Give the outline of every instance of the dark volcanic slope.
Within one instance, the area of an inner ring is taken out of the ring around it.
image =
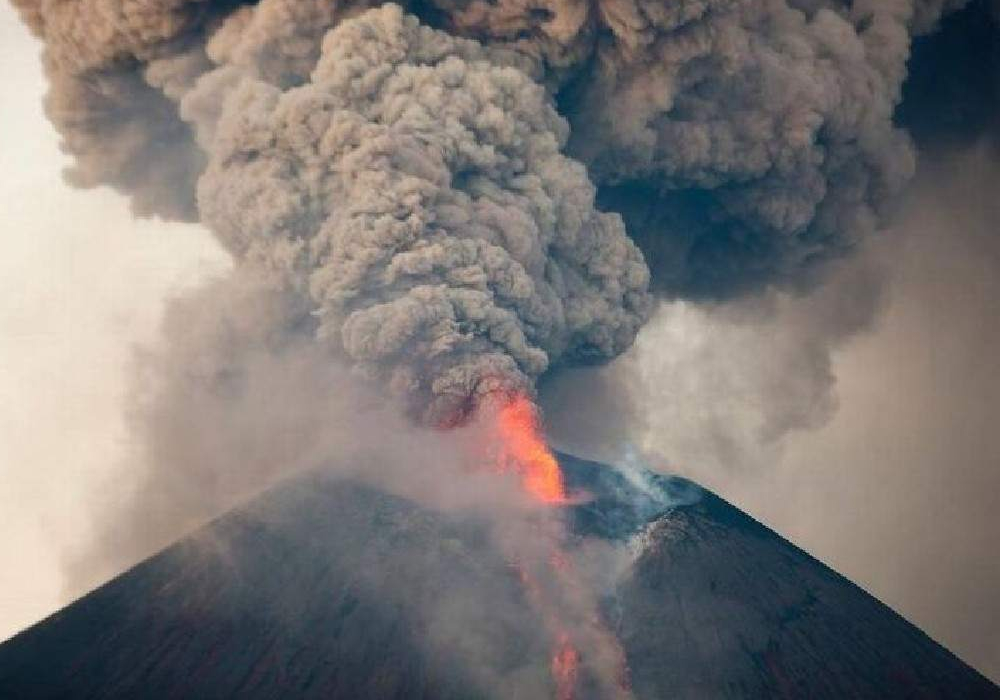
[[[632,576],[619,592],[623,623],[620,635],[632,665],[634,686],[639,697],[924,698],[1000,698],[1000,690],[879,601],[717,497],[708,495],[699,503],[669,515],[650,527],[647,545],[634,568]],[[676,695],[670,692],[673,687],[685,689]]]
[[[547,683],[547,649],[515,578],[500,558],[491,556],[475,526],[454,523],[402,500],[354,483],[310,475],[279,486],[257,501],[214,522],[202,532],[165,550],[0,646],[0,699],[23,698],[276,698],[462,698],[482,695],[447,645],[430,646],[432,617],[442,599],[458,605],[471,589],[521,614],[508,629],[486,631],[515,668],[527,666]],[[524,639],[524,646],[504,644],[510,638]],[[532,670],[530,653],[544,662]]]
[[[0,646],[0,698],[112,697],[171,698],[388,698],[529,697],[548,694],[547,640],[514,575],[477,526],[447,518],[357,484],[311,475],[285,484],[107,584]],[[636,698],[786,697],[791,698],[1000,698],[996,687],[872,597],[720,499],[682,480],[652,477],[642,489],[609,468],[563,456],[569,482],[597,496],[570,514],[576,532],[641,544],[634,566],[607,603],[608,622],[617,628],[628,656]],[[440,623],[462,610],[462,644]],[[484,676],[472,658],[493,658],[494,676]],[[489,623],[474,624],[481,601],[489,601]],[[475,650],[466,642],[472,628]]]

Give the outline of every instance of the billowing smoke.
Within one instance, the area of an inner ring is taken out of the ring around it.
[[[954,2],[684,1],[433,2],[401,8],[324,0],[263,0],[256,4],[170,0],[89,0],[82,5],[35,0],[14,0],[28,24],[46,43],[45,64],[52,83],[46,106],[76,163],[68,177],[82,186],[109,184],[131,195],[136,213],[202,220],[229,250],[242,274],[297,302],[281,327],[316,339],[325,352],[392,387],[426,422],[445,423],[466,417],[483,394],[499,390],[531,391],[535,380],[554,365],[604,362],[628,348],[652,310],[649,288],[673,297],[725,298],[775,285],[801,290],[814,284],[822,262],[846,254],[880,225],[915,164],[909,140],[892,122],[912,35],[929,29]]]
[[[197,188],[201,215],[239,260],[258,267],[310,298],[317,337],[417,400],[438,422],[460,413],[468,398],[512,384],[522,391],[557,358],[609,359],[630,345],[648,311],[648,273],[619,216],[594,210],[594,190],[582,166],[559,153],[569,131],[540,86],[519,70],[490,62],[480,45],[425,28],[395,6],[386,6],[332,29],[307,84],[285,91],[228,65],[204,77],[181,107],[224,104],[221,116],[196,125],[212,155]]]
[[[641,29],[631,31],[595,74],[572,89],[566,101],[583,116],[574,122],[574,145],[605,189],[601,203],[621,211],[656,273],[655,285],[671,295],[718,298],[758,289],[771,282],[812,286],[820,263],[847,252],[880,225],[899,190],[913,172],[914,158],[907,136],[893,126],[891,117],[904,75],[911,27],[926,21],[911,3],[859,2],[837,8],[837,3],[718,2],[678,4],[678,9],[642,17]]]
[[[238,262],[276,290],[301,298],[300,315],[291,325],[316,337],[333,355],[350,358],[364,373],[381,376],[431,422],[446,422],[466,414],[475,396],[499,389],[529,391],[533,380],[559,358],[589,361],[609,359],[630,345],[649,312],[648,272],[618,215],[598,212],[585,167],[561,154],[569,133],[545,89],[512,64],[518,57],[495,56],[479,44],[434,31],[392,5],[373,10],[326,32],[342,15],[327,3],[269,3],[229,14],[205,43],[191,46],[193,29],[175,35],[197,18],[212,21],[191,6],[143,8],[142,26],[157,25],[137,38],[124,30],[105,40],[69,81],[77,90],[119,93],[123,60],[148,59],[141,72],[148,88],[160,87],[159,101],[177,101],[176,110],[155,116],[129,114],[128,124],[112,130],[107,101],[86,100],[77,108],[93,112],[84,118],[68,115],[53,93],[50,110],[89,175],[108,165],[94,140],[106,134],[118,154],[109,169],[120,174],[124,162],[142,164],[136,206],[156,209],[158,200],[147,186],[174,193],[192,189],[195,159],[206,163],[196,183],[198,213]],[[196,136],[197,154],[165,173],[153,148],[175,148],[163,131],[167,124]],[[49,61],[54,73],[80,67],[53,48]],[[65,30],[43,16],[35,25],[60,37]],[[159,213],[174,214],[180,200],[171,194]],[[138,119],[148,121],[155,132],[129,133]],[[131,97],[143,111],[148,101],[137,91]]]

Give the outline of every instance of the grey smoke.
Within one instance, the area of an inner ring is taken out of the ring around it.
[[[594,190],[583,167],[558,152],[568,133],[542,88],[514,68],[492,64],[479,45],[424,28],[394,6],[385,6],[335,28],[324,41],[324,52],[308,83],[285,93],[253,77],[231,77],[227,67],[205,77],[191,94],[191,102],[223,102],[219,120],[206,126],[214,151],[198,186],[201,215],[237,258],[282,278],[311,300],[318,338],[415,400],[437,422],[461,412],[469,398],[510,385],[523,391],[557,358],[608,359],[630,345],[647,313],[648,273],[618,216],[593,209]]]
[[[811,287],[819,280],[820,264],[850,252],[885,221],[896,195],[914,171],[914,153],[907,136],[892,123],[918,6],[907,3],[752,3],[680,3],[685,12],[645,10],[641,29],[618,41],[638,47],[614,52],[590,80],[581,81],[566,100],[575,113],[573,144],[600,184],[608,183],[601,204],[623,211],[630,233],[639,241],[654,272],[654,286],[673,297],[728,298],[778,282],[788,286]]]
[[[833,354],[872,327],[886,303],[885,265],[867,254],[832,269],[832,278],[805,296],[775,291],[721,304],[677,301],[661,305],[633,348],[615,363],[596,371],[570,370],[556,373],[542,384],[542,399],[554,441],[572,453],[589,455],[618,464],[631,445],[642,449],[650,466],[661,471],[685,474],[709,486],[726,483],[725,477],[739,471],[757,473],[780,460],[785,442],[794,433],[821,428],[838,411]]]
[[[905,133],[892,124],[912,34],[928,31],[953,2],[681,2],[440,2],[410,7],[416,18],[391,5],[275,0],[260,3],[90,0],[85,7],[41,0],[15,0],[27,23],[45,42],[49,114],[77,162],[70,179],[83,187],[107,183],[131,195],[137,213],[202,220],[234,256],[238,267],[299,300],[284,327],[316,339],[325,352],[400,393],[424,422],[449,422],[469,414],[484,393],[513,389],[530,392],[536,380],[553,366],[604,362],[627,350],[652,310],[648,286],[669,296],[723,298],[780,287],[806,290],[821,278],[822,263],[848,253],[880,226],[913,169],[913,150]]]

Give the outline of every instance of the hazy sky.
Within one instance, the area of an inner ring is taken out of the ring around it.
[[[999,288],[991,223],[998,219],[992,196],[999,181],[989,153],[973,153],[924,172],[894,229],[871,255],[890,268],[889,302],[875,330],[850,342],[835,356],[839,410],[827,425],[754,453],[751,468],[715,467],[710,460],[691,468],[697,477],[865,587],[996,679],[1000,678],[999,578],[995,552],[1000,530],[997,474],[1000,469],[1000,441],[994,428],[1000,385],[996,359]],[[125,461],[128,445],[121,414],[126,371],[134,343],[153,337],[164,298],[227,265],[224,256],[201,228],[132,220],[124,199],[108,191],[75,192],[63,184],[58,173],[65,161],[39,103],[44,89],[35,44],[6,2],[0,2],[0,56],[8,77],[0,86],[0,218],[7,246],[0,265],[0,506],[6,520],[0,539],[0,639],[47,614],[81,591],[66,590],[60,566],[67,554],[85,548],[90,534],[89,506],[96,498],[125,499],[132,484]],[[673,307],[644,330],[637,355],[665,405],[685,391],[678,410],[651,413],[652,444],[689,439],[695,455],[711,419],[732,426],[760,422],[760,380],[783,355],[780,313],[765,328],[734,327],[689,307]],[[666,367],[658,358],[664,337],[680,346]],[[753,451],[737,434],[739,450]],[[716,364],[702,361],[710,348]]]
[[[198,228],[132,220],[124,199],[107,191],[78,192],[62,184],[60,172],[66,160],[58,150],[56,135],[42,113],[43,79],[37,57],[38,47],[7,2],[0,2],[0,63],[8,74],[0,90],[0,218],[6,248],[0,259],[0,508],[5,520],[0,542],[0,638],[65,604],[60,567],[61,554],[88,541],[87,501],[97,492],[128,488],[127,474],[113,472],[125,445],[120,414],[125,369],[132,343],[153,334],[163,297],[226,263],[209,236]]]

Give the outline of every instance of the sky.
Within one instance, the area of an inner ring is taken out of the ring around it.
[[[795,356],[782,326],[816,310],[809,302],[788,301],[766,322],[751,326],[683,304],[666,307],[642,334],[631,359],[653,391],[648,398],[648,448],[673,455],[678,466],[879,597],[993,678],[1000,679],[1000,572],[993,553],[1000,530],[1000,441],[994,429],[1000,382],[995,356],[999,293],[991,225],[998,215],[992,196],[999,181],[994,155],[982,146],[922,167],[892,230],[856,265],[883,264],[889,271],[888,298],[873,329],[844,343],[834,355],[837,409],[811,429],[794,431],[778,443],[757,444],[775,365]],[[0,539],[0,638],[6,637],[83,593],[64,577],[64,562],[86,550],[94,529],[92,503],[102,499],[128,499],[133,482],[123,400],[130,362],[137,344],[154,340],[165,300],[229,266],[226,257],[201,227],[132,219],[125,199],[105,189],[81,193],[63,184],[59,172],[67,162],[40,107],[44,86],[34,42],[6,2],[0,6],[0,57],[9,74],[0,87],[0,220],[7,245],[0,267],[0,506],[6,520]],[[730,464],[709,436],[720,425],[733,432],[730,443],[745,464]],[[847,289],[834,284],[826,294],[836,297]]]
[[[0,260],[0,508],[5,523],[0,541],[0,637],[5,637],[68,602],[61,569],[65,553],[86,544],[89,532],[89,503],[99,491],[128,492],[128,474],[120,462],[127,449],[121,409],[127,367],[134,343],[153,337],[164,298],[228,264],[208,234],[196,227],[133,220],[124,199],[106,190],[86,192],[71,189],[64,184],[59,173],[68,160],[59,152],[57,136],[42,113],[43,80],[37,55],[38,47],[7,2],[0,3],[0,61],[9,74],[0,91],[0,166],[6,175],[0,178],[0,219],[7,250]]]

